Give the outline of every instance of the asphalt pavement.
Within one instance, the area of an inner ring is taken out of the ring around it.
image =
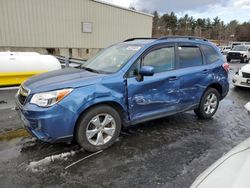
[[[218,111],[212,119],[208,120],[202,120],[197,118],[192,111],[187,112],[133,126],[128,129],[123,131],[116,143],[110,148],[94,155],[81,150],[76,144],[54,144],[54,145],[43,143],[29,137],[22,132],[8,138],[8,134],[16,130],[22,130],[22,125],[15,112],[14,107],[14,97],[16,90],[0,90],[0,134],[7,134],[0,142],[0,187],[94,187],[148,187],[165,187],[170,188],[174,187],[181,188],[189,187],[198,175],[224,154],[238,144],[250,136],[250,117],[244,109],[244,105],[250,101],[250,89],[234,88],[231,84],[229,94],[220,104]],[[238,63],[231,63],[230,81],[237,68],[243,65]]]

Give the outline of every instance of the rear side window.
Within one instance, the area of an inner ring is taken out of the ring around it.
[[[199,66],[203,64],[201,51],[200,51],[199,47],[193,46],[180,46],[178,47],[179,59],[179,64],[180,68],[185,68],[190,67]]]
[[[215,62],[220,59],[220,57],[216,51],[216,50],[211,47],[206,45],[202,45],[201,47],[204,54],[205,58],[207,64],[211,64]]]

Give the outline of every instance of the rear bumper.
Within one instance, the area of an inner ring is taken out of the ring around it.
[[[234,86],[237,86],[250,88],[250,78],[243,78],[243,77],[239,75],[235,75],[232,80]]]
[[[47,108],[41,108],[35,105],[27,103],[23,107],[16,99],[16,109],[25,127],[33,136],[37,137],[41,141],[53,143],[63,141],[68,141],[72,140],[73,136],[75,123],[77,118],[77,115],[71,111],[57,104],[51,107]]]

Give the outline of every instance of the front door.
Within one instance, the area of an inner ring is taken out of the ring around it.
[[[127,79],[128,95],[128,100],[130,119],[133,121],[139,121],[143,119],[147,119],[151,117],[157,116],[176,111],[179,107],[180,96],[179,91],[179,83],[178,70],[175,70],[175,45],[168,45],[152,49],[142,56],[132,67],[130,71]],[[138,70],[143,66],[150,66],[154,67],[155,72],[153,76],[146,76],[142,79],[138,81]]]

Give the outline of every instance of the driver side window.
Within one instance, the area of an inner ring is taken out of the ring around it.
[[[175,58],[174,47],[170,46],[172,47],[165,47],[158,49],[152,51],[144,57],[143,64],[145,66],[150,66],[154,67],[155,74],[156,73],[168,71],[174,69],[175,62]]]
[[[148,53],[143,59],[142,61],[141,57],[137,62],[132,65],[128,74],[128,77],[131,77],[138,76],[140,67],[143,66],[150,66],[154,67],[154,72],[156,73],[163,72],[167,71],[172,70],[175,68],[175,48],[172,46],[167,46],[169,47],[165,47],[157,49],[156,49]]]

